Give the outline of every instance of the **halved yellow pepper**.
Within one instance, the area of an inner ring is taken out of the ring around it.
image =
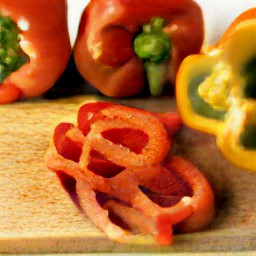
[[[216,136],[217,144],[225,157],[233,164],[238,167],[249,170],[256,171],[256,8],[251,8],[236,18],[223,35],[218,44],[201,54],[188,56],[182,63],[178,72],[176,83],[176,95],[178,108],[181,116],[185,124],[190,127]]]

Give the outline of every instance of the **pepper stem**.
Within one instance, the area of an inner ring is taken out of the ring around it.
[[[19,32],[18,28],[14,22],[8,17],[2,16],[0,13],[0,39],[1,37],[0,44],[0,83],[2,83],[10,74],[18,69],[28,61],[28,57],[21,49],[19,43]]]
[[[136,36],[134,43],[134,50],[140,59],[144,60],[144,66],[146,73],[149,85],[150,91],[153,96],[157,96],[160,95],[163,89],[163,86],[166,81],[168,77],[168,70],[169,62],[167,61],[170,57],[171,48],[172,48],[171,42],[168,36],[162,31],[164,26],[164,20],[159,17],[155,17],[157,18],[152,18],[149,24],[144,24],[142,33]]]
[[[157,96],[161,94],[162,92],[164,83],[168,80],[169,74],[168,64],[166,64],[166,61],[161,63],[157,63],[149,61],[146,61],[144,64],[145,70],[146,72],[149,85],[150,92],[152,96]]]

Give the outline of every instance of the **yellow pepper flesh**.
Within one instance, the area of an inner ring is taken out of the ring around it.
[[[185,124],[190,127],[216,136],[217,145],[227,160],[236,166],[247,170],[256,171],[256,8],[252,8],[238,17],[230,26],[227,31],[220,40],[217,46],[211,48],[203,54],[188,56],[182,63],[178,72],[176,83],[176,95],[178,108]]]

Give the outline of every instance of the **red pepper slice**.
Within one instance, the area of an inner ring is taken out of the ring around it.
[[[121,129],[108,129],[102,133],[104,138],[116,144],[121,144],[137,154],[141,152],[143,148],[148,142],[148,135],[141,131],[129,128],[123,128]],[[55,128],[54,139],[54,143],[59,154],[68,159],[78,162],[81,155],[81,144],[77,143],[77,141],[73,141],[67,136],[67,132],[71,130],[74,126],[70,124],[62,123]],[[83,105],[79,110],[78,115],[78,127],[83,133],[86,136],[90,130],[91,124],[97,120],[100,120],[104,117],[101,111],[102,110],[114,105],[113,103],[105,102],[94,102]],[[104,177],[110,177],[117,174],[119,171],[123,170],[123,166],[117,165],[108,160],[96,150],[92,150],[90,154],[90,159],[88,165],[88,169]],[[170,135],[180,126],[181,120],[177,114],[169,112],[163,115],[152,113],[152,115],[164,122],[166,129]]]
[[[124,167],[117,165],[106,159],[105,159],[103,155],[96,151],[92,150],[90,153],[90,161],[87,166],[88,170],[92,171],[92,172],[105,178],[108,178],[113,177],[119,173],[124,170]]]
[[[173,238],[172,233],[173,228],[182,232],[191,232],[205,227],[213,217],[214,201],[213,192],[206,178],[189,162],[179,157],[167,157],[170,146],[170,138],[167,129],[174,122],[174,131],[177,127],[177,115],[167,113],[167,120],[165,114],[161,116],[147,111],[114,104],[99,103],[95,102],[87,104],[81,107],[78,114],[78,127],[68,123],[61,123],[56,127],[53,138],[53,143],[48,149],[45,157],[46,165],[60,176],[60,171],[74,178],[75,182],[69,182],[65,175],[65,184],[72,184],[72,188],[67,188],[72,197],[78,199],[80,207],[91,220],[111,238],[120,242],[139,243],[156,243],[162,245],[170,244]],[[75,183],[77,195],[73,196]],[[170,121],[172,115],[175,122]]]
[[[64,70],[67,64],[71,54],[71,48],[68,31],[67,22],[67,5],[65,0],[40,0],[34,1],[26,0],[22,1],[16,0],[11,1],[7,0],[0,0],[1,10],[1,17],[9,17],[18,26],[20,41],[19,43],[22,50],[28,57],[28,61],[18,69],[7,76],[0,85],[0,104],[9,103],[24,98],[39,96],[53,86]]]
[[[155,243],[165,245],[172,243],[172,229],[184,232],[192,232],[203,228],[209,223],[213,216],[214,212],[214,199],[212,190],[206,178],[190,163],[186,160],[179,157],[172,157],[167,159],[164,165],[140,170],[136,171],[136,175],[128,170],[111,179],[105,180],[105,185],[91,190],[92,185],[81,179],[77,179],[77,191],[81,207],[94,223],[103,230],[111,238],[120,242],[145,243]],[[136,233],[143,234],[151,234],[155,241],[144,236],[142,241],[137,241]],[[104,192],[109,193],[100,203],[97,197],[103,186]],[[137,186],[142,186],[148,190],[141,193]],[[158,201],[163,202],[170,201],[165,205],[160,205]],[[179,194],[179,201],[176,201],[175,194]],[[151,197],[154,190],[155,198]],[[184,182],[187,183],[184,190]],[[165,187],[169,183],[169,187]]]
[[[78,124],[78,128],[82,131],[85,136],[89,133],[91,124],[95,121],[95,119],[94,115],[99,113],[101,110],[110,106],[114,104],[110,102],[97,102],[97,104],[94,102],[91,103],[89,103],[85,104],[79,108],[77,119]]]
[[[178,2],[175,0],[147,0],[143,1],[137,0],[130,0],[126,1],[118,0],[92,0],[85,9],[80,22],[79,32],[74,47],[74,56],[77,67],[82,76],[91,84],[101,92],[106,95],[114,97],[125,97],[135,95],[141,92],[146,83],[145,73],[142,60],[136,54],[133,48],[133,43],[136,36],[140,33],[143,26],[155,17],[162,17],[167,24],[164,27],[163,31],[171,41],[172,49],[170,53],[171,57],[168,61],[170,65],[169,74],[170,72],[169,80],[174,82],[177,70],[181,62],[187,55],[199,52],[203,41],[204,31],[202,12],[199,6],[194,1],[188,0],[182,0]]]
[[[89,133],[91,124],[97,119],[101,119],[103,117],[99,113],[102,110],[110,106],[114,105],[114,103],[110,102],[97,102],[97,105],[94,101],[90,103],[85,104],[79,108],[77,120],[78,124],[78,128],[82,131],[85,136]],[[174,112],[167,112],[160,114],[151,112],[151,114],[152,114],[162,122],[163,122],[167,130],[171,137],[177,130],[181,128],[182,124],[182,120],[178,113]],[[97,117],[94,116],[98,114]]]
[[[180,130],[183,124],[183,122],[180,116],[175,112],[165,112],[167,113],[157,114],[156,117],[162,122],[166,128],[168,132],[170,137],[172,137],[175,133],[176,132]]]
[[[82,152],[82,144],[76,142],[72,140],[67,136],[66,137],[67,132],[71,130],[74,126],[73,124],[69,123],[60,123],[55,129],[53,139],[56,149],[61,156],[67,159],[69,159],[78,163]]]
[[[189,184],[191,189],[193,193],[192,198],[192,202],[193,212],[191,216],[187,219],[179,224],[176,228],[177,228],[184,233],[187,232],[193,232],[203,228],[210,222],[213,217],[214,213],[214,195],[210,185],[206,178],[193,164],[186,160],[180,157],[173,157],[167,159],[164,165],[167,169],[177,173],[185,183]]]
[[[82,168],[85,168],[88,163],[88,152],[93,149],[101,153],[109,160],[114,163],[125,167],[150,165],[162,161],[169,150],[170,143],[167,131],[160,121],[148,112],[127,107],[113,105],[100,111],[104,118],[101,120],[95,121],[91,126],[91,130],[87,137],[87,140],[83,148],[81,159]],[[129,149],[123,146],[117,145],[103,137],[102,133],[107,130],[112,129],[121,129],[124,128],[129,128],[143,131],[148,134],[149,140],[146,146],[145,146],[140,154],[136,154]]]

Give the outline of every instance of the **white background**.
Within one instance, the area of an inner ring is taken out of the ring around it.
[[[256,0],[196,0],[201,7],[204,15],[205,29],[205,44],[215,44],[228,26],[237,16],[245,10],[252,7],[256,7]],[[80,18],[83,10],[89,1],[90,0],[67,0],[68,4],[68,21],[71,40],[72,44],[74,43],[76,36]]]

